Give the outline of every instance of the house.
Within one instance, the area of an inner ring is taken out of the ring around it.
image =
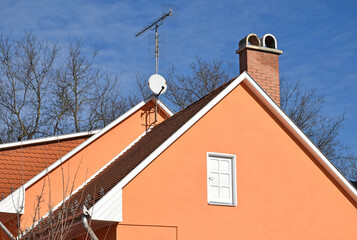
[[[81,135],[81,143],[72,150],[60,151],[60,159],[46,166],[41,172],[25,181],[0,201],[0,219],[3,238],[17,234],[15,227],[17,217],[21,219],[21,226],[29,229],[21,234],[22,239],[46,237],[60,238],[61,234],[66,234],[66,239],[154,239],[160,240],[189,239],[354,239],[357,234],[357,191],[300,130],[279,107],[279,55],[283,52],[277,49],[277,41],[273,35],[267,34],[260,39],[253,33],[239,41],[240,75],[221,86],[175,115],[161,102],[157,101],[159,111],[157,121],[153,123],[153,108],[156,102],[154,96],[143,102],[100,131]],[[75,141],[77,136],[56,140],[59,145],[66,140]],[[42,217],[32,221],[35,215]]]

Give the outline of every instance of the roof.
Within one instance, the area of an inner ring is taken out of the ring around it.
[[[122,153],[110,164],[89,181],[85,186],[77,191],[59,207],[49,214],[57,218],[59,213],[71,209],[72,215],[77,217],[82,213],[82,205],[89,209],[95,205],[99,200],[104,199],[107,194],[118,186],[123,187],[170,145],[202,117],[237,86],[243,82],[272,113],[296,138],[317,160],[321,165],[355,202],[357,202],[357,191],[327,159],[317,148],[289,118],[280,108],[249,75],[248,73],[244,72],[237,78],[231,80],[199,100],[158,125],[145,135],[130,148]],[[30,232],[35,233],[42,225],[42,231],[46,226],[40,223]],[[106,206],[112,206],[109,202]]]
[[[116,159],[83,187],[81,190],[73,194],[62,206],[55,210],[52,216],[57,217],[58,213],[64,209],[75,209],[71,212],[72,216],[77,216],[83,211],[81,206],[85,205],[88,209],[91,207],[118,183],[153,152],[157,148],[207,104],[226,88],[233,79],[232,80],[223,85],[204,97],[174,115],[153,128],[150,132],[145,135],[123,154]],[[43,227],[37,226],[32,233],[41,228],[46,227],[45,223]],[[40,222],[47,223],[46,219]]]
[[[95,131],[95,134],[75,147],[75,148],[60,157],[59,157],[40,172],[25,181],[21,181],[22,185],[18,186],[16,190],[4,199],[0,201],[0,212],[17,213],[19,209],[23,209],[21,211],[23,214],[24,208],[22,205],[25,199],[25,190],[40,179],[42,178],[49,172],[56,168],[69,159],[74,155],[80,151],[120,123],[137,111],[147,103],[156,99],[154,95],[152,95],[139,103],[131,109],[112,122],[108,125],[99,131]],[[164,113],[168,116],[172,116],[173,112],[163,103],[158,98],[157,103],[158,105]],[[13,206],[14,198],[19,204],[19,206]],[[21,165],[21,161],[19,164]]]
[[[14,190],[18,188],[23,184],[45,169],[50,165],[90,137],[95,132],[84,132],[86,133],[71,134],[55,137],[37,139],[5,144],[0,145],[0,171],[2,174],[0,180],[0,199],[1,199],[7,196]]]

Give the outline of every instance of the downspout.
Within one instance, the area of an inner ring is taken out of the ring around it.
[[[87,216],[89,216],[89,214],[87,209],[84,205],[83,208],[83,213],[81,219],[82,217],[82,220],[83,226],[85,230],[88,234],[91,239],[94,240],[99,240],[97,236],[95,234],[91,227],[89,225],[88,221]]]
[[[8,239],[16,240],[16,239],[12,234],[0,220],[0,227],[3,232],[10,238]]]

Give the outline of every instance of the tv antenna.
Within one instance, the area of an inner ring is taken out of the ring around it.
[[[172,9],[170,9],[169,12],[162,14],[162,16],[157,19],[149,25],[145,27],[139,32],[134,36],[137,37],[149,30],[154,31],[155,31],[155,74],[152,75],[149,79],[149,86],[150,90],[154,93],[155,99],[155,119],[154,123],[158,122],[157,121],[157,102],[159,95],[165,92],[167,88],[166,80],[160,75],[158,73],[158,60],[159,56],[158,35],[158,29],[163,23],[166,18],[172,15]]]
[[[149,30],[154,31],[155,31],[155,73],[158,74],[158,61],[159,55],[158,36],[158,29],[163,23],[166,18],[172,15],[172,9],[170,9],[169,12],[162,14],[162,16],[157,19],[149,25],[145,27],[134,36],[137,37]]]

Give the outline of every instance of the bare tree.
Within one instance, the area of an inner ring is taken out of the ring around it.
[[[120,88],[119,79],[117,75],[111,75],[106,73],[100,81],[96,81],[92,100],[90,103],[90,114],[88,119],[89,125],[89,129],[103,128],[123,113],[130,108],[131,104],[128,96],[124,96],[119,92]]]
[[[215,60],[211,62],[205,61],[198,57],[195,62],[190,65],[192,73],[190,74],[176,74],[174,68],[170,69],[167,74],[167,80],[170,82],[166,96],[167,99],[175,106],[175,110],[181,109],[189,105],[200,98],[206,95],[210,92],[229,80],[230,65],[226,69],[221,60]]]
[[[323,107],[325,103],[323,96],[318,95],[314,89],[306,89],[300,81],[288,81],[283,76],[280,80],[281,107],[286,113],[313,142],[336,167],[347,177],[351,179],[357,179],[357,157],[351,152],[349,147],[341,143],[338,137],[343,126],[343,122],[345,118],[345,114],[343,114],[333,117],[328,116],[322,112]]]
[[[32,33],[25,34],[24,38],[19,41],[12,40],[10,36],[6,37],[0,35],[0,106],[1,110],[0,121],[0,142],[5,142],[26,139],[30,139],[37,135],[41,135],[46,131],[45,127],[49,119],[45,113],[48,108],[49,97],[48,93],[53,71],[53,65],[59,49],[56,45],[51,45],[45,42],[39,41]]]
[[[136,80],[135,82],[138,89],[143,99],[144,99],[150,96],[152,93],[148,87],[148,80],[150,76],[151,75],[147,74],[137,71],[135,75],[136,75]]]
[[[16,41],[10,36],[0,35],[0,143],[30,139],[37,137],[74,132],[86,131],[104,127],[129,108],[131,99],[120,90],[119,77],[101,69],[99,65],[95,63],[97,51],[88,51],[84,41],[80,40],[70,42],[66,54],[62,54],[57,45],[38,40],[32,33],[26,33],[22,39]]]
[[[88,54],[83,51],[83,40],[69,43],[68,54],[66,58],[66,62],[61,67],[57,69],[56,80],[56,85],[54,91],[56,98],[53,99],[53,115],[55,120],[53,132],[56,134],[68,131],[75,132],[85,131],[103,127],[115,119],[127,109],[126,99],[121,94],[119,87],[119,77],[103,71],[94,62],[97,54],[95,50]]]
[[[165,76],[168,83],[168,89],[163,97],[169,100],[171,104],[171,107],[175,112],[184,108],[210,92],[224,83],[228,81],[231,68],[231,63],[225,65],[223,61],[219,60],[215,60],[211,62],[208,62],[197,57],[195,62],[190,65],[191,72],[186,74],[176,73],[175,69],[173,66],[166,72]],[[152,93],[148,88],[148,82],[149,75],[141,73],[136,73],[136,85],[143,97],[147,97]]]
[[[63,115],[66,115],[67,125],[68,125],[73,127],[73,131],[78,132],[87,130],[88,126],[86,120],[87,117],[85,112],[88,108],[89,104],[93,99],[92,93],[95,86],[96,81],[99,77],[99,69],[94,66],[94,61],[97,53],[94,50],[89,57],[83,53],[83,45],[82,41],[77,41],[74,43],[70,42],[65,64],[57,70],[56,78],[57,88],[56,94],[60,109],[64,111],[61,115],[62,122],[64,120]]]

